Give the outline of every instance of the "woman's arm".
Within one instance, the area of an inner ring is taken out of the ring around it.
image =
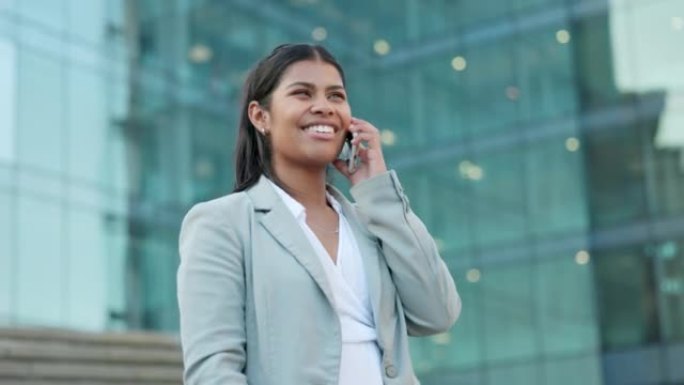
[[[244,371],[246,358],[245,349],[246,342],[244,316],[245,285],[242,246],[236,232],[226,221],[227,215],[221,208],[220,200],[199,204],[192,208],[184,219],[180,233],[179,248],[181,260],[177,276],[181,337],[184,362],[184,379],[186,385],[243,385],[247,383]]]
[[[404,309],[409,335],[427,335],[446,331],[456,322],[461,310],[461,302],[452,277],[438,252],[433,239],[422,222],[413,212],[394,171],[387,171],[352,186],[351,193],[356,202],[359,216],[370,232],[380,240],[383,252]]]
[[[422,222],[412,211],[395,172],[387,170],[382,151],[379,130],[367,121],[353,117],[348,130],[356,135],[351,144],[359,146],[358,152],[361,163],[355,173],[349,173],[344,162],[338,160],[334,164],[339,172],[346,176],[352,184],[351,194],[356,201],[361,220],[365,222],[368,230],[380,240],[386,261],[392,273],[392,277],[404,309],[409,335],[426,335],[445,331],[450,328],[459,316],[461,309],[461,302],[456,290],[454,282],[446,266],[439,255],[433,240]]]

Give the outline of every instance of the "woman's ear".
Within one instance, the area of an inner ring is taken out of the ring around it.
[[[269,118],[268,111],[263,108],[257,101],[251,101],[248,106],[248,115],[251,122],[256,129],[260,132],[265,135],[268,133],[269,127]]]

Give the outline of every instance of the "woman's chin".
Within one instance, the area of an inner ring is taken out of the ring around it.
[[[336,155],[322,156],[317,157],[313,158],[310,158],[305,162],[307,166],[317,168],[325,168],[330,165],[337,159],[337,155],[335,154]]]

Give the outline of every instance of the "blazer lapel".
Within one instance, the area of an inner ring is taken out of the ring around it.
[[[329,186],[329,191],[341,205],[344,215],[351,227],[360,251],[363,262],[370,299],[373,312],[373,318],[377,329],[381,325],[379,316],[381,295],[380,266],[378,258],[379,258],[376,239],[364,228],[356,214],[356,210],[341,192],[332,186]]]
[[[330,303],[334,304],[334,299],[330,285],[327,279],[322,265],[315,251],[295,218],[265,177],[261,176],[259,182],[246,192],[251,199],[257,212],[262,212],[257,217],[262,226],[303,266],[321,289]]]

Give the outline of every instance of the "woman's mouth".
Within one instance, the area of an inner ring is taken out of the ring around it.
[[[315,139],[327,139],[327,140],[335,138],[336,130],[334,126],[323,124],[316,124],[305,127],[304,130],[309,136]]]
[[[310,132],[320,133],[327,134],[334,134],[335,130],[334,127],[327,125],[313,125],[305,128],[304,130]]]

